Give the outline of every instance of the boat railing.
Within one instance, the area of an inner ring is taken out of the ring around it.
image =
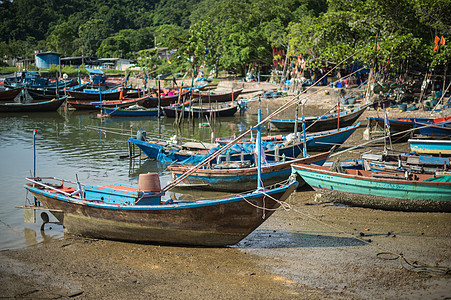
[[[37,177],[35,178],[27,177],[25,178],[28,182],[29,181],[46,189],[48,189],[56,191],[66,196],[74,198],[74,196],[79,193],[69,193],[64,191],[59,188],[58,187],[62,187],[63,185],[67,183],[72,184],[76,186],[75,191],[78,192],[82,190],[81,188],[81,184],[79,182],[75,182],[54,177]],[[60,186],[56,187],[50,183],[45,183],[41,181],[44,180],[52,180],[59,181],[61,182]]]

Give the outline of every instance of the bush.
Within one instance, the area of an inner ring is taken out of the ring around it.
[[[6,65],[7,66],[0,66],[0,73],[13,73],[19,70],[18,69],[18,68],[14,66],[10,66]]]

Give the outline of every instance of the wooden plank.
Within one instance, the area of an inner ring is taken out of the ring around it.
[[[219,144],[206,143],[194,142],[187,142],[182,145],[182,146],[187,148],[196,149],[208,149],[208,150],[219,146]]]
[[[65,211],[55,209],[51,209],[41,206],[25,205],[23,206],[14,206],[17,208],[27,209],[40,210],[44,210],[52,212],[59,212],[63,213]]]

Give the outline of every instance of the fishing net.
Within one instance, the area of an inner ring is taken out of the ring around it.
[[[158,154],[157,157],[158,162],[162,164],[170,164],[174,162],[174,159],[172,157],[172,153],[168,155],[163,152],[162,149],[160,149]]]
[[[210,155],[194,155],[182,161],[180,161],[177,163],[184,165],[196,165],[198,164],[208,157]]]

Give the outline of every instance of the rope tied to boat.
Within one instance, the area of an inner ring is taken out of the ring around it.
[[[419,263],[418,261],[409,262],[402,253],[398,254],[391,252],[381,252],[376,255],[379,259],[384,260],[399,260],[402,267],[410,271],[415,271],[419,273],[436,273],[440,275],[451,275],[451,268],[443,266],[433,266]]]
[[[243,194],[239,194],[238,196],[240,197],[252,206],[257,208],[263,210],[263,212],[268,211],[275,211],[279,209],[281,207],[286,211],[292,210],[292,206],[286,201],[281,201],[277,199],[270,195],[270,194],[266,193],[264,189],[260,190],[257,190],[257,192],[261,193],[264,195],[263,200],[264,207],[255,204],[250,201],[243,196]],[[267,197],[276,202],[280,205],[276,208],[269,208],[265,207],[265,198]],[[291,182],[291,175],[289,179],[277,184],[278,185],[284,185],[290,182]],[[265,214],[263,214],[262,218],[265,218]],[[290,196],[291,197],[292,193]]]

